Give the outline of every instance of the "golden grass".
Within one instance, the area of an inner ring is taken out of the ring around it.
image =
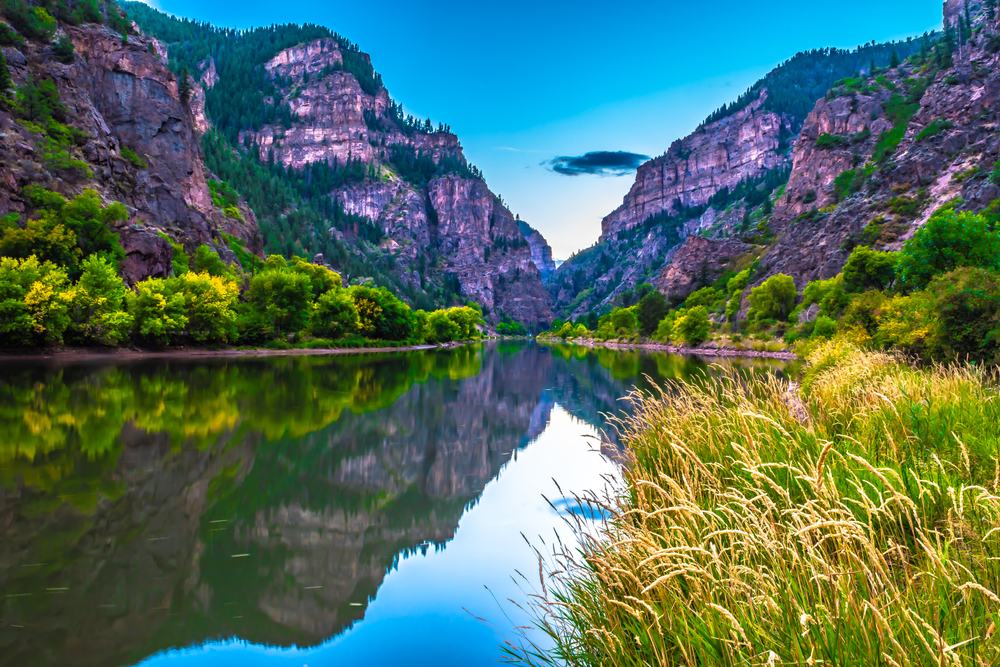
[[[661,395],[637,397],[638,412],[621,426],[631,456],[624,493],[609,501],[613,517],[582,552],[556,553],[546,594],[534,597],[531,606],[552,647],[543,649],[526,641],[507,643],[507,660],[527,665],[1000,665],[1000,639],[996,631],[1000,609],[1000,464],[998,458],[1000,423],[996,373],[968,366],[919,370],[893,355],[866,352],[836,340],[814,351],[801,389],[774,375],[751,377],[736,375],[681,385]]]

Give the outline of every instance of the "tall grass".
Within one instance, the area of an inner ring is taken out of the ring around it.
[[[1000,665],[1000,496],[998,374],[970,366],[916,369],[894,355],[865,352],[844,342],[831,342],[812,354],[802,389],[773,375],[748,379],[743,375],[683,384],[661,395],[636,397],[639,410],[621,426],[632,458],[622,494],[609,500],[612,516],[599,537],[580,550],[553,554],[548,588],[530,602],[540,627],[554,645],[543,650],[526,639],[506,645],[507,660],[526,665]]]

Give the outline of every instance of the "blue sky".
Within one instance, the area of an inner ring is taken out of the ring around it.
[[[655,157],[675,139],[689,133],[710,111],[731,100],[771,68],[801,50],[829,46],[848,48],[873,40],[882,41],[920,34],[941,25],[941,0],[776,0],[764,2],[750,0],[594,2],[590,1],[510,0],[505,2],[384,0],[379,2],[327,0],[147,0],[169,13],[239,28],[287,22],[311,22],[326,25],[355,42],[370,55],[392,96],[416,116],[448,123],[461,139],[469,160],[483,170],[489,184],[517,214],[543,232],[559,259],[592,244],[600,233],[600,219],[617,207],[633,182],[633,176],[563,175],[541,164],[559,156],[576,156],[595,151],[626,151]]]

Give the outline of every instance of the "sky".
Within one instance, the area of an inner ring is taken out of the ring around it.
[[[490,187],[516,213],[544,234],[558,260],[595,243],[602,218],[620,205],[635,177],[629,165],[608,171],[592,167],[616,161],[601,153],[630,153],[634,156],[657,156],[696,127],[712,111],[735,98],[769,70],[800,51],[823,47],[852,48],[862,43],[903,38],[941,27],[941,1],[937,0],[716,0],[712,1],[634,0],[624,2],[513,0],[502,2],[403,0],[358,1],[326,0],[143,0],[169,13],[228,27],[246,28],[277,23],[318,23],[340,33],[369,53],[391,96],[415,116],[449,124],[462,142],[467,159],[482,170]],[[642,158],[628,157],[620,163],[634,166]]]

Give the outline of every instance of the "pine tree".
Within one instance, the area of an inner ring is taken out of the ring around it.
[[[183,68],[181,71],[181,77],[178,88],[180,98],[183,104],[187,104],[190,98],[193,88],[187,68]]]
[[[890,63],[890,67],[893,68],[899,67],[901,63],[897,50],[893,48],[891,55]]]
[[[9,70],[7,64],[6,59],[0,51],[0,103],[5,103],[9,102],[10,94],[10,90],[13,86]]]

